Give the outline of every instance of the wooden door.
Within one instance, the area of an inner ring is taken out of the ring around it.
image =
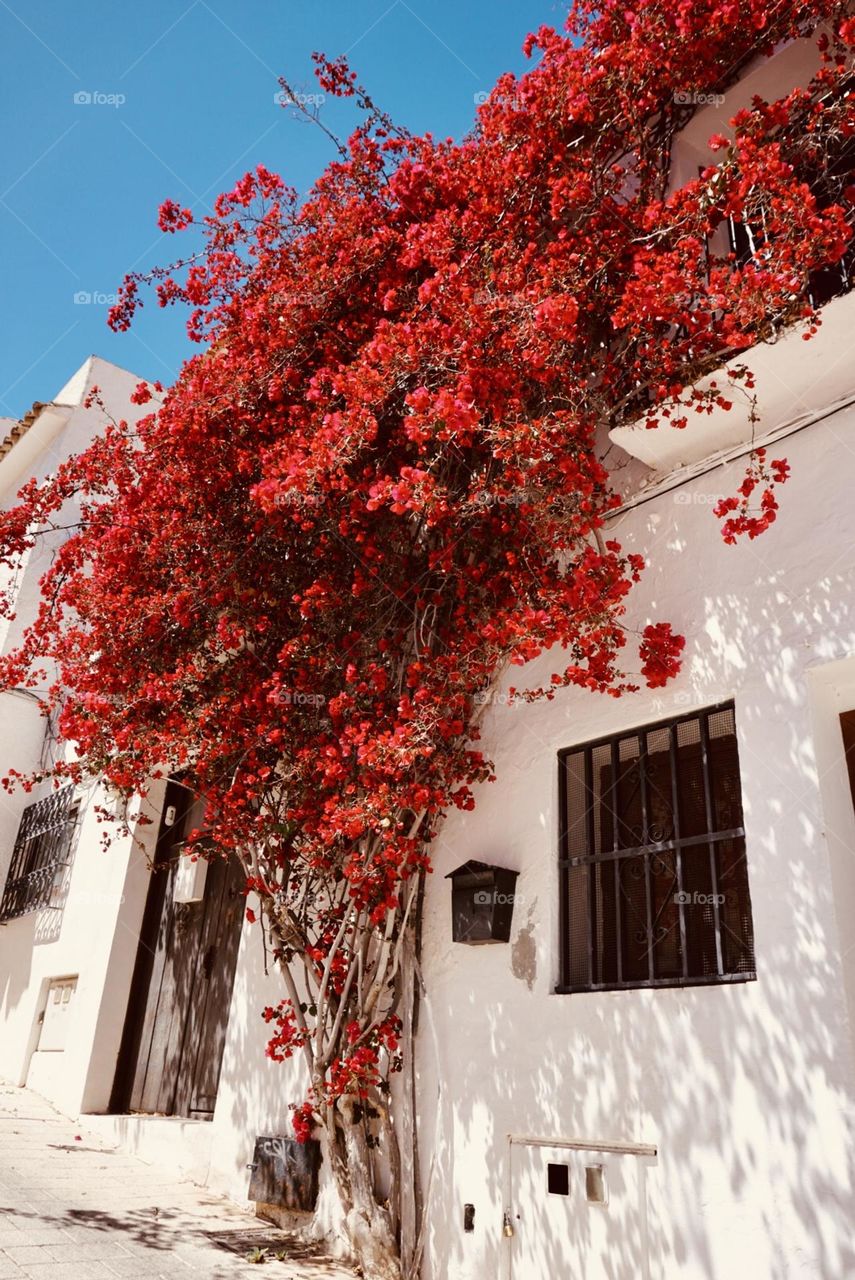
[[[208,864],[202,901],[176,904],[172,894],[183,841],[190,830],[200,825],[203,810],[178,783],[169,783],[160,835],[148,894],[113,1097],[112,1110],[211,1119],[215,1105],[244,907],[243,873],[238,863],[217,858]]]

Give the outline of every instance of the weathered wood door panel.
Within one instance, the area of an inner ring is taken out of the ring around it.
[[[177,783],[169,783],[163,812],[175,821],[163,820],[144,918],[114,1092],[113,1109],[210,1119],[215,1105],[243,913],[243,874],[238,864],[217,859],[208,864],[203,898],[200,902],[176,903],[172,898],[182,842],[201,821],[201,805],[188,803],[188,793]]]
[[[187,1069],[179,1073],[173,1112],[196,1116],[213,1114],[224,1048],[228,1013],[234,979],[244,902],[242,887],[243,876],[237,864],[218,861],[208,865],[204,906],[206,910],[200,929],[195,963],[197,974],[190,999],[182,1053],[187,1060]]]

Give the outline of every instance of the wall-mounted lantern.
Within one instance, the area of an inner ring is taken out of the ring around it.
[[[193,858],[188,855],[181,855],[175,869],[173,885],[173,901],[177,904],[188,904],[197,903],[203,901],[208,868],[208,862],[202,857]]]
[[[518,872],[476,861],[469,861],[447,875],[452,882],[452,941],[475,945],[509,941]]]

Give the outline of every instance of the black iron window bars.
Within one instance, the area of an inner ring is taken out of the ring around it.
[[[23,812],[0,906],[0,922],[4,922],[55,904],[53,900],[70,860],[78,810],[73,786],[69,785],[26,807]]]
[[[731,702],[560,752],[560,890],[561,972],[558,992],[721,983],[755,978],[752,914],[747,870],[734,706]]]

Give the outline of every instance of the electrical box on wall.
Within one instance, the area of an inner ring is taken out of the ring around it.
[[[248,1196],[249,1200],[288,1209],[311,1212],[315,1207],[318,1191],[318,1177],[321,1158],[320,1142],[310,1139],[302,1143],[282,1136],[260,1136],[256,1139]]]
[[[452,937],[454,942],[476,945],[509,941],[518,872],[476,861],[468,861],[445,877],[452,880]]]
[[[42,1018],[38,1044],[38,1052],[62,1052],[66,1046],[78,980],[76,976],[51,980],[48,989],[47,1000]]]
[[[173,886],[173,899],[175,903],[196,903],[202,901],[204,895],[208,866],[207,861],[203,858],[193,859],[186,855],[181,857],[176,868]]]

